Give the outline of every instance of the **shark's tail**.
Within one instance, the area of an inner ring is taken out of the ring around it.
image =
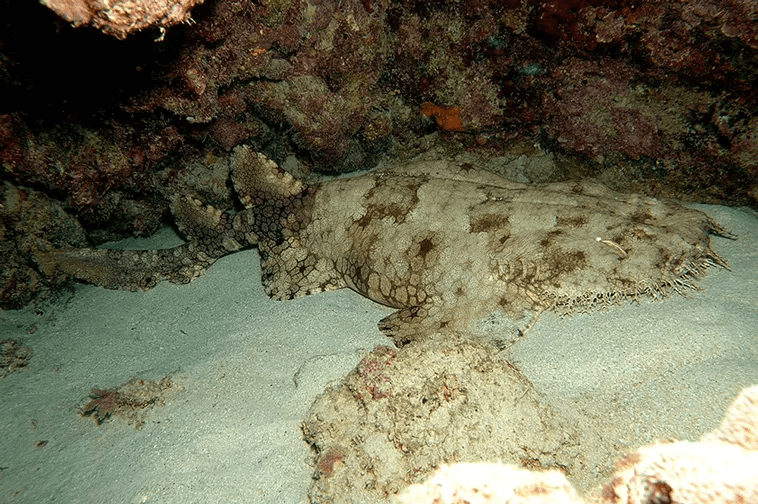
[[[243,233],[236,231],[232,215],[204,204],[192,197],[182,196],[174,199],[171,206],[179,229],[187,238],[187,243],[170,249],[146,250],[78,249],[63,250],[50,248],[39,242],[30,253],[41,272],[52,278],[62,274],[109,289],[142,290],[150,289],[163,279],[176,283],[188,283],[199,276],[218,259],[250,244]]]

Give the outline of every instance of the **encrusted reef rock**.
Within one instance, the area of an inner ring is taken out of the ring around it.
[[[646,446],[624,457],[617,463],[618,469],[611,482],[606,484],[597,498],[608,504],[688,504],[745,503],[758,501],[758,385],[743,391],[728,410],[720,427],[697,442],[667,442]],[[559,471],[535,472],[512,466],[489,464],[456,464],[442,466],[424,483],[408,487],[391,502],[398,504],[568,503],[583,502]]]
[[[379,347],[367,355],[343,383],[328,390],[315,401],[303,425],[304,437],[314,450],[314,482],[310,491],[311,501],[341,503],[357,502],[378,503],[409,484],[420,481],[435,467],[446,462],[486,460],[492,462],[500,460],[537,467],[569,467],[578,444],[574,428],[557,419],[519,371],[495,356],[495,348],[450,336],[409,344],[399,351],[386,347]]]
[[[169,26],[184,22],[189,22],[191,8],[204,0],[117,0],[113,1],[103,0],[42,0],[42,3],[62,17],[76,26],[89,24],[106,33],[123,39],[130,33],[154,26],[164,29]]]
[[[410,486],[391,501],[395,504],[584,504],[563,473],[557,470],[534,471],[500,463],[459,463],[457,464],[444,464],[424,483]]]
[[[617,471],[612,481],[605,486],[603,493],[605,500],[613,504],[642,504],[662,502],[673,504],[697,504],[758,502],[758,386],[754,386],[743,391],[729,408],[719,428],[705,436],[699,442],[665,442],[643,447],[636,452],[628,455],[617,462]]]

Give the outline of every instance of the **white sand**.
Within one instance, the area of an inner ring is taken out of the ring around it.
[[[0,379],[0,502],[40,504],[50,502],[155,503],[304,503],[310,482],[309,447],[301,440],[300,423],[316,394],[351,370],[365,350],[390,342],[376,329],[376,321],[392,312],[347,290],[285,302],[270,301],[262,291],[257,251],[246,251],[219,260],[206,275],[189,285],[161,284],[149,292],[120,292],[82,285],[40,315],[30,309],[0,312],[0,339],[16,338],[35,351],[28,370]],[[732,263],[732,271],[711,270],[701,284],[707,291],[656,303],[646,303],[564,320],[548,314],[507,355],[561,413],[581,420],[588,430],[581,451],[588,471],[603,471],[602,461],[593,454],[603,446],[633,447],[659,437],[696,438],[715,427],[739,388],[758,382],[758,215],[750,210],[715,207],[701,207],[739,236],[738,242],[714,237],[715,249]],[[176,371],[186,389],[165,406],[152,409],[146,427],[138,431],[117,418],[98,427],[93,421],[79,416],[76,409],[92,387],[117,387],[133,376],[155,380]],[[163,235],[142,246],[170,245],[172,237]]]

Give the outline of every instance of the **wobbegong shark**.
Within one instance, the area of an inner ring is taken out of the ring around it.
[[[566,182],[536,185],[517,184],[492,173],[449,161],[420,162],[308,185],[290,175],[261,153],[240,145],[230,156],[232,185],[245,209],[233,212],[219,210],[186,193],[171,197],[171,211],[187,243],[171,249],[133,251],[98,249],[58,250],[40,247],[34,253],[39,268],[47,275],[65,275],[111,289],[148,289],[163,280],[184,284],[198,277],[220,257],[254,246],[260,251],[263,289],[273,299],[284,300],[345,287],[396,310],[378,324],[398,345],[443,329],[465,331],[494,312],[515,320],[552,309],[564,314],[588,311],[642,297],[661,298],[691,289],[708,268],[729,266],[712,248],[710,235],[732,236],[705,213],[676,203],[634,194],[620,194],[594,182]]]

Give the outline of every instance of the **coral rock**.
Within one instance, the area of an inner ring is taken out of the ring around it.
[[[112,2],[101,0],[43,0],[42,3],[76,26],[90,24],[108,34],[124,39],[128,34],[148,27],[155,26],[163,28],[190,20],[190,9],[203,0],[149,0],[145,1],[129,0],[123,0]]]
[[[582,502],[573,488],[562,473],[556,470],[534,472],[511,465],[478,463],[463,463],[442,466],[427,483],[410,487],[395,500],[395,504],[427,503],[444,504],[470,504],[503,503],[536,504],[540,503],[563,504],[578,504]]]
[[[657,502],[699,504],[714,502],[755,502],[758,498],[758,452],[747,450],[731,444],[715,442],[675,442],[644,447],[634,454],[621,460],[619,464],[620,468],[611,484],[603,491],[607,501],[613,503],[643,504]]]
[[[493,355],[494,347],[468,341],[463,336],[452,334],[409,344],[399,351],[382,346],[369,353],[341,384],[331,388],[316,399],[302,426],[305,440],[314,448],[314,480],[309,492],[310,502],[341,504],[360,502],[367,504],[387,503],[385,498],[410,484],[422,481],[436,466],[457,461],[476,460],[517,462],[528,458],[538,467],[562,467],[576,455],[576,433],[573,426],[557,418],[515,368]],[[461,487],[465,482],[480,481],[497,470],[477,471],[486,464],[463,465],[468,471],[450,487]],[[546,488],[570,490],[570,485],[556,471]],[[421,502],[488,502],[483,500],[430,500]],[[537,483],[518,481],[521,490]],[[474,480],[472,473],[482,473]]]
[[[666,442],[647,446],[621,459],[613,479],[603,490],[603,501],[607,503],[643,504],[664,503],[671,504],[742,503],[758,501],[758,385],[743,391],[728,410],[720,427],[697,442]],[[399,504],[444,503],[483,503],[488,502],[507,503],[546,502],[582,502],[560,472],[554,471],[538,473],[511,466],[488,464],[457,464],[441,467],[425,484],[410,486],[398,496],[395,502]]]
[[[758,386],[754,386],[743,391],[727,411],[720,427],[695,443],[684,442],[664,443],[643,447],[638,452],[619,460],[619,469],[613,480],[603,491],[607,501],[633,504],[655,502],[702,504],[713,502],[758,502]]]

